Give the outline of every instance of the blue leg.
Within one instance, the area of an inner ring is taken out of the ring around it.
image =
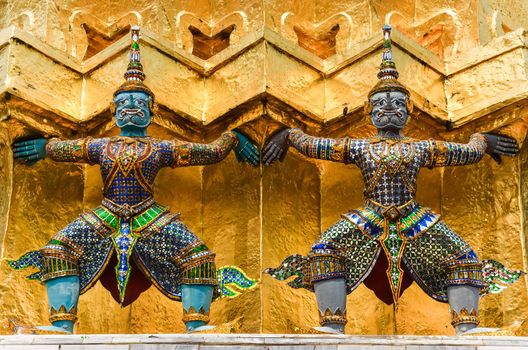
[[[50,321],[53,326],[49,330],[64,331],[73,334],[74,324],[77,319],[77,307],[79,295],[80,281],[78,276],[65,276],[48,280],[45,282],[50,310]]]
[[[346,316],[346,282],[344,278],[335,278],[315,282],[313,283],[320,315],[321,327],[314,327],[316,330],[327,333],[331,333],[344,334],[345,324],[347,323]]]
[[[214,290],[214,286],[201,284],[182,284],[182,302],[184,310],[184,316],[183,320],[185,323],[187,332],[200,331],[198,330],[206,329],[206,325],[209,321],[209,312]]]

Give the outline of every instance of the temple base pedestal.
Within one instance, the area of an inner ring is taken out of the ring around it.
[[[260,350],[349,350],[372,349],[395,350],[416,350],[420,349],[431,350],[437,349],[448,350],[496,350],[501,349],[528,350],[528,337],[480,336],[453,337],[449,336],[365,336],[343,335],[298,335],[288,334],[284,335],[264,334],[181,334],[111,335],[95,334],[91,335],[22,335],[0,336],[0,349],[5,350],[95,350],[229,350],[243,349]]]

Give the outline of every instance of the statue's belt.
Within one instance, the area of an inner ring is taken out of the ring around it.
[[[371,238],[376,239],[382,236],[388,222],[398,223],[399,228],[399,232],[403,238],[412,239],[416,238],[422,234],[439,221],[440,216],[432,212],[430,208],[423,207],[414,202],[410,211],[406,209],[399,212],[407,213],[392,220],[378,211],[371,207],[365,207],[343,215],[349,220],[365,234]]]
[[[130,218],[124,217],[113,212],[108,208],[104,206],[100,206],[87,213],[81,214],[81,217],[94,228],[97,233],[103,237],[110,235],[114,235],[119,232],[123,223],[127,222],[133,235],[147,237],[158,232],[170,222],[180,217],[178,213],[170,213],[168,208],[160,205],[155,203],[140,213]]]
[[[376,202],[370,199],[365,199],[365,207],[370,208],[383,217],[391,221],[395,221],[412,213],[420,205],[413,199],[402,205],[393,205],[387,206]]]
[[[168,212],[168,208],[162,206],[156,203],[139,214],[128,219],[119,215],[117,215],[104,206],[100,206],[94,209],[92,212],[100,221],[104,223],[106,227],[111,229],[114,232],[118,231],[121,227],[121,223],[124,221],[128,221],[132,232],[137,234],[145,230],[149,225],[153,223],[159,218]]]
[[[107,198],[104,198],[102,202],[102,206],[106,208],[111,212],[121,217],[128,218],[132,216],[137,215],[145,211],[157,203],[155,201],[152,197],[134,205],[124,204],[118,204]]]

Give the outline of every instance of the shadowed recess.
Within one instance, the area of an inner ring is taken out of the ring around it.
[[[339,24],[336,24],[329,28],[325,28],[324,30],[317,29],[308,29],[303,26],[296,24],[293,27],[298,39],[298,45],[303,48],[313,53],[323,59],[330,57],[336,54],[336,37],[340,28]]]
[[[193,49],[192,54],[202,59],[206,60],[228,47],[230,43],[230,37],[232,33],[236,28],[236,25],[233,24],[223,29],[214,35],[213,36],[209,36],[205,34],[197,28],[191,25],[189,26],[189,30],[193,36]]]
[[[84,22],[81,26],[85,30],[87,37],[87,48],[85,53],[83,57],[83,60],[87,59],[95,55],[114,43],[116,42],[124,36],[130,31],[130,25],[127,25],[110,32],[104,33]]]

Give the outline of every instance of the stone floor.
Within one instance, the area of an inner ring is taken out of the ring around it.
[[[24,335],[0,336],[0,350],[122,350],[225,350],[236,349],[269,350],[352,350],[368,349],[399,350],[496,350],[502,349],[528,350],[528,337],[457,337],[435,336],[347,336],[301,335],[252,334],[201,334],[189,335],[183,334],[109,335],[87,335],[56,336],[46,335]]]

